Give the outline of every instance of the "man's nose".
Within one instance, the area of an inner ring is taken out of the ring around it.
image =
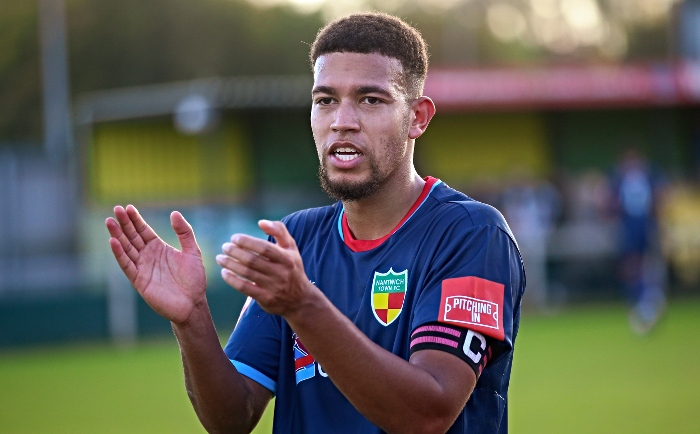
[[[357,108],[351,102],[341,102],[335,112],[333,121],[330,128],[334,131],[360,130],[360,125],[358,117]]]

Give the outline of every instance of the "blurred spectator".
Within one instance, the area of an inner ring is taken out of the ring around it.
[[[580,223],[590,223],[598,225],[602,225],[611,220],[611,212],[610,208],[611,198],[611,189],[609,176],[601,170],[590,168],[574,179],[569,180],[568,185],[568,220]]]
[[[630,308],[630,325],[633,331],[640,334],[646,334],[651,330],[661,316],[665,308],[666,267],[661,251],[659,235],[658,214],[659,204],[664,183],[659,173],[653,169],[642,153],[633,147],[624,152],[613,177],[612,185],[615,193],[614,208],[618,219],[620,239],[620,276]]]
[[[504,189],[502,197],[501,208],[518,242],[519,248],[526,268],[527,290],[523,300],[525,304],[540,310],[546,309],[548,305],[547,248],[549,237],[559,211],[560,205],[559,194],[553,186],[545,180],[537,180],[527,174],[521,174],[513,178],[509,186]]]

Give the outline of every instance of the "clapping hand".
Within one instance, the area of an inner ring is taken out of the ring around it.
[[[175,211],[170,214],[171,225],[177,236],[182,250],[178,250],[164,242],[145,221],[134,206],[129,205],[125,208],[118,206],[113,209],[116,219],[109,217],[105,223],[111,237],[109,241],[113,253],[119,265],[133,286],[152,309],[165,318],[177,324],[185,323],[197,305],[205,301],[206,277],[200,251],[192,228],[180,213]]]

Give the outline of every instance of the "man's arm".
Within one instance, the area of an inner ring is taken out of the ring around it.
[[[476,374],[466,363],[455,356],[444,351],[428,350],[416,352],[408,362],[375,344],[330,303],[327,298],[323,297],[285,318],[337,387],[364,416],[387,432],[406,433],[444,433],[453,423],[465,405],[476,383]]]
[[[434,350],[419,351],[406,361],[375,344],[332,304],[306,277],[300,255],[294,241],[281,222],[260,221],[260,228],[276,239],[277,244],[241,235],[232,236],[232,242],[224,245],[224,255],[217,256],[217,262],[223,266],[222,275],[225,281],[247,295],[251,296],[269,313],[283,316],[339,389],[364,416],[387,432],[445,432],[452,424],[463,408],[476,383],[476,374],[466,363],[454,355]]]
[[[106,225],[111,237],[109,242],[115,258],[134,287],[149,305],[164,318],[170,320],[181,350],[187,391],[198,417],[209,432],[249,432],[258,421],[271,397],[271,393],[256,383],[239,374],[223,352],[212,320],[206,298],[206,279],[200,251],[191,227],[179,212],[171,213],[171,224],[180,242],[182,250],[178,251],[164,242],[148,225],[132,205],[125,209],[119,206],[114,209],[115,219],[107,218]]]
[[[271,392],[256,382],[238,373],[231,362],[222,351],[208,307],[195,310],[187,324],[171,324],[179,343],[183,365],[187,394],[200,421],[208,432],[250,432],[257,424],[272,396]]]

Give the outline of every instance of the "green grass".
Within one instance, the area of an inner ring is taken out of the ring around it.
[[[516,350],[510,394],[510,432],[515,433],[700,433],[700,359],[700,301],[673,303],[659,327],[649,337],[641,338],[629,333],[624,309],[620,306],[586,307],[551,316],[524,316]],[[6,350],[0,354],[0,433],[203,433],[184,391],[178,351],[174,338],[121,349],[100,344],[24,350]],[[270,432],[270,411],[255,432]]]
[[[38,350],[6,355],[0,359],[0,432],[17,433],[111,433],[204,432],[191,409],[181,381],[182,375],[176,345],[172,343],[154,343],[131,349],[115,349],[103,346],[91,346]]]
[[[527,317],[522,320],[516,350],[510,394],[510,420],[513,433],[696,433],[700,432],[700,348],[700,302],[694,301],[673,303],[660,323],[647,337],[634,336],[629,330],[624,309],[620,307],[588,308],[552,317]]]

